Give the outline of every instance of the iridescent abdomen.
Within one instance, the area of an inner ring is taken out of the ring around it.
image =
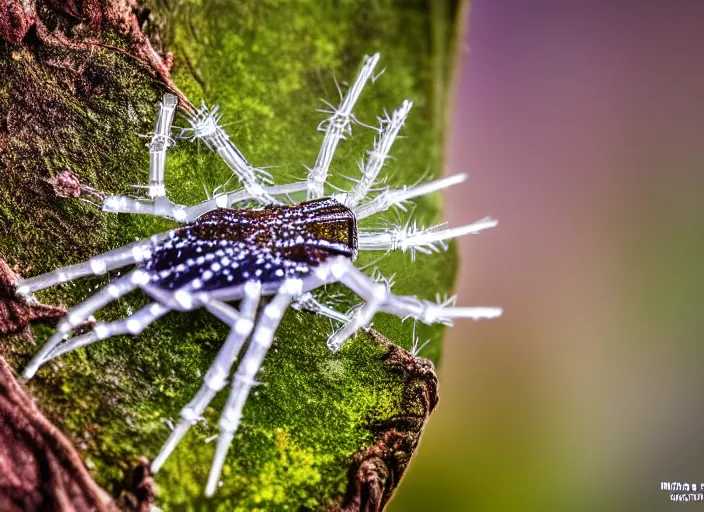
[[[324,198],[294,205],[268,206],[261,210],[229,209],[217,209],[204,214],[193,223],[176,230],[172,238],[156,246],[144,268],[151,274],[152,283],[162,288],[172,290],[199,280],[195,285],[200,289],[210,290],[234,286],[250,280],[257,280],[263,283],[276,282],[288,278],[303,277],[331,255],[342,255],[355,259],[357,251],[357,231],[356,220],[352,211],[332,198]]]

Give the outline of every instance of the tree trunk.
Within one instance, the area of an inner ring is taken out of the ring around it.
[[[14,378],[51,332],[58,317],[114,278],[116,274],[84,279],[37,293],[40,303],[28,304],[13,294],[16,280],[53,270],[172,227],[173,223],[155,218],[104,213],[94,205],[67,197],[56,178],[68,170],[84,185],[110,193],[141,194],[133,185],[146,185],[148,161],[144,135],[153,130],[158,103],[166,90],[178,93],[182,101],[222,105],[223,123],[242,153],[256,166],[273,165],[275,183],[304,179],[320,145],[318,97],[336,102],[335,78],[343,83],[352,79],[363,55],[380,50],[385,74],[366,88],[355,112],[360,121],[375,125],[375,117],[411,98],[416,104],[386,170],[391,185],[403,186],[440,171],[447,92],[461,6],[456,2],[339,2],[235,0],[165,2],[135,5],[126,0],[7,0],[0,10],[0,359],[0,509],[5,510],[147,510],[154,503],[164,510],[382,510],[403,475],[438,396],[433,362],[439,358],[442,328],[417,326],[420,339],[431,339],[421,358],[410,354],[412,325],[386,315],[376,317],[375,330],[357,335],[335,355],[324,346],[331,327],[324,318],[292,310],[287,313],[259,376],[263,383],[250,398],[214,499],[202,497],[214,446],[210,443],[226,396],[219,396],[154,479],[147,465],[168,436],[168,424],[194,394],[228,331],[205,312],[168,314],[136,338],[116,337],[60,357],[46,366],[27,384]],[[231,173],[205,147],[181,140],[167,155],[167,189],[175,202],[193,205],[229,179]],[[452,288],[456,265],[455,252],[451,251],[412,264],[407,254],[392,254],[375,264],[385,275],[397,274],[394,292],[431,298]],[[354,137],[341,143],[332,170],[334,184],[342,188],[373,140],[374,131],[356,125]],[[119,319],[147,303],[146,297],[135,292],[98,312],[99,320]],[[433,197],[419,200],[413,216],[427,226],[439,221],[439,201]]]

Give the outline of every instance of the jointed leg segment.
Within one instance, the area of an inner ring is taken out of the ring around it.
[[[242,415],[242,411],[251,389],[255,384],[255,378],[261,367],[266,354],[273,342],[274,334],[283,316],[293,297],[299,293],[295,288],[300,286],[300,282],[285,281],[279,292],[264,309],[259,318],[250,343],[234,377],[230,394],[218,424],[221,432],[218,438],[215,455],[206,487],[205,496],[212,496],[216,489],[221,473],[225,458],[240,422]]]
[[[134,314],[121,320],[108,323],[99,323],[89,332],[85,334],[73,337],[56,346],[47,356],[44,360],[42,364],[68,352],[79,348],[83,348],[95,342],[115,336],[126,334],[136,335],[140,334],[147,326],[167,313],[170,309],[156,302],[144,307]]]
[[[309,199],[321,198],[325,195],[324,187],[332,160],[339,141],[345,137],[345,133],[351,133],[352,110],[368,80],[373,78],[373,71],[381,55],[377,53],[371,56],[365,56],[361,69],[356,79],[337,109],[330,112],[332,116],[319,125],[319,130],[326,124],[324,138],[314,167],[310,170],[308,178],[309,192]]]
[[[232,327],[226,340],[206,374],[200,389],[190,403],[183,408],[180,413],[181,419],[152,463],[151,468],[154,473],[158,472],[161,467],[186,433],[195,420],[201,417],[205,409],[219,391],[224,388],[230,375],[232,366],[252,329],[257,308],[261,295],[261,286],[257,283],[252,282],[245,285],[245,296],[242,301],[239,312],[225,303],[213,300],[205,306],[213,314]]]
[[[172,236],[172,230],[152,236],[146,240],[138,241],[93,257],[85,262],[60,268],[44,274],[23,280],[19,283],[16,291],[19,295],[28,296],[37,291],[62,283],[91,275],[100,275],[110,271],[141,262],[150,257],[153,245]]]
[[[379,135],[375,139],[373,149],[367,152],[367,159],[364,165],[361,167],[362,175],[357,184],[345,197],[344,202],[348,207],[353,207],[365,199],[378,176],[388,156],[390,150],[399,132],[405,121],[412,106],[412,102],[408,101],[404,101],[401,107],[393,112],[391,116],[381,120],[381,126],[379,130]]]
[[[209,148],[217,153],[243,184],[244,188],[259,202],[263,204],[278,204],[277,200],[267,193],[265,189],[260,183],[261,178],[269,179],[268,172],[251,166],[231,140],[229,136],[219,124],[218,106],[210,110],[203,106],[199,111],[197,115],[189,120],[193,129],[194,137],[204,141]]]
[[[123,296],[143,284],[143,278],[146,274],[140,270],[133,270],[128,274],[116,280],[82,303],[69,310],[67,316],[59,323],[55,332],[28,364],[23,373],[24,379],[30,379],[65,336],[73,329],[88,319],[90,315],[110,302]]]
[[[165,94],[161,103],[159,114],[155,129],[150,146],[149,196],[153,198],[165,196],[164,177],[166,154],[168,147],[174,143],[170,135],[173,121],[178,103],[178,99],[175,95],[169,94]]]
[[[377,311],[383,311],[402,318],[415,318],[427,324],[440,323],[451,325],[454,318],[470,318],[475,320],[499,317],[503,311],[499,308],[489,307],[452,307],[449,300],[441,304],[421,300],[411,296],[397,296],[391,293],[386,286],[379,284],[354,266],[351,261],[345,258],[339,258],[330,263],[329,270],[334,278],[346,286],[368,303],[359,310],[351,322],[349,328],[345,327],[334,334],[328,341],[328,346],[334,351],[338,350],[351,335],[360,327],[366,325]]]

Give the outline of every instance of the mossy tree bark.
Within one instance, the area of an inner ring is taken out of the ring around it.
[[[106,214],[91,205],[57,196],[51,179],[68,168],[86,185],[114,193],[133,193],[132,184],[145,184],[148,155],[141,135],[151,132],[161,94],[177,87],[189,99],[222,105],[223,121],[239,148],[256,166],[272,165],[276,183],[304,178],[320,144],[318,98],[336,99],[333,77],[351,80],[363,54],[381,50],[386,73],[365,91],[355,112],[362,121],[373,124],[375,116],[409,98],[416,104],[387,168],[390,183],[399,187],[440,171],[445,101],[461,5],[457,2],[349,2],[222,0],[136,5],[120,0],[61,1],[57,0],[8,1],[0,12],[0,310],[0,354],[10,367],[1,366],[0,409],[36,419],[34,426],[19,420],[0,431],[6,446],[25,438],[22,461],[0,450],[0,498],[22,509],[47,507],[148,508],[156,491],[156,504],[164,510],[380,510],[391,496],[415,449],[426,420],[437,401],[437,382],[432,362],[439,357],[442,328],[417,326],[420,339],[431,339],[420,359],[409,353],[412,325],[383,314],[374,319],[376,331],[358,334],[335,356],[324,347],[330,327],[326,320],[304,312],[288,311],[259,377],[264,383],[246,405],[244,423],[229,454],[219,492],[211,501],[201,496],[214,447],[205,441],[215,433],[222,396],[206,411],[206,422],[196,424],[158,476],[153,490],[144,457],[153,457],[169,433],[166,424],[193,395],[226,334],[226,328],[204,313],[170,314],[135,339],[119,337],[67,355],[48,365],[25,387],[48,419],[44,419],[14,380],[8,368],[18,371],[52,331],[51,324],[64,311],[107,283],[114,275],[81,280],[38,293],[43,305],[28,306],[12,294],[17,277],[36,275],[172,227],[170,222],[147,217]],[[192,205],[229,178],[229,171],[203,147],[181,142],[168,155],[167,187],[175,201]],[[450,289],[456,272],[454,251],[411,264],[407,255],[392,254],[375,264],[386,274],[397,274],[395,292],[431,298]],[[373,139],[373,132],[355,126],[355,137],[341,145],[332,168],[333,184],[342,188]],[[33,452],[59,446],[56,458],[46,455],[31,467],[51,466],[55,472],[34,472],[35,491],[13,484]],[[146,297],[134,293],[99,312],[101,320],[118,319],[146,303]],[[438,197],[421,198],[413,215],[429,226],[439,220]],[[76,467],[79,456],[104,492]]]

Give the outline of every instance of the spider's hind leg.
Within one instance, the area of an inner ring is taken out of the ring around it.
[[[290,280],[283,283],[278,293],[264,308],[255,329],[250,343],[233,379],[231,391],[218,424],[221,431],[218,441],[205,492],[206,496],[212,496],[218,484],[226,456],[242,416],[242,411],[251,389],[256,384],[255,378],[261,367],[266,354],[273,342],[274,334],[286,310],[294,297],[300,294],[301,282],[297,280]]]
[[[102,207],[104,211],[119,213],[139,213],[174,218],[174,214],[178,209],[178,205],[174,205],[167,196],[164,181],[167,149],[175,144],[171,134],[172,126],[176,110],[178,106],[178,99],[174,94],[165,93],[159,107],[159,112],[153,134],[149,145],[150,157],[148,191],[149,198],[142,198],[138,199],[120,195],[107,195],[103,201]]]
[[[155,244],[171,236],[173,232],[169,231],[149,237],[149,239],[133,243],[95,256],[84,262],[64,267],[30,278],[24,279],[18,283],[16,290],[18,295],[28,297],[35,292],[55,285],[90,275],[100,275],[113,270],[137,263],[149,258]]]
[[[77,336],[75,336],[56,346],[46,357],[41,364],[43,364],[61,355],[79,348],[83,348],[95,342],[115,336],[127,334],[138,335],[149,325],[170,311],[171,309],[157,302],[154,302],[144,307],[132,315],[114,322],[104,323],[98,323],[90,332]]]
[[[178,103],[178,98],[174,95],[166,93],[161,103],[154,133],[150,145],[149,196],[153,198],[166,196],[164,180],[166,155],[167,150],[174,142],[170,135],[174,117]]]
[[[205,306],[209,311],[231,327],[230,333],[204,377],[202,386],[191,401],[180,411],[181,419],[151,465],[151,471],[156,474],[187,432],[191,425],[201,417],[205,409],[219,391],[225,387],[233,365],[246,339],[251,332],[261,294],[261,286],[257,283],[252,282],[245,285],[245,296],[242,301],[239,312],[225,303],[211,299]]]

